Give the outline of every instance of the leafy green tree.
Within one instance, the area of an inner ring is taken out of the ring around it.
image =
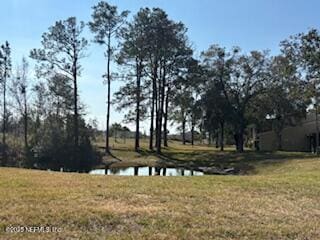
[[[72,114],[73,106],[73,95],[72,80],[63,75],[57,73],[50,77],[48,81],[47,80],[48,93],[49,93],[48,97],[49,101],[48,114],[57,116],[59,118],[66,118],[68,114],[69,115]],[[80,106],[79,105],[79,110],[81,110]],[[80,105],[82,104],[77,104]]]
[[[266,84],[270,78],[268,71],[269,62],[268,53],[266,52],[253,51],[248,54],[240,54],[240,49],[236,47],[230,52],[214,44],[213,46],[203,54],[204,58],[204,64],[207,66],[209,73],[211,70],[212,78],[216,78],[219,83],[219,87],[224,95],[227,105],[231,112],[232,120],[232,124],[234,127],[234,135],[237,151],[243,152],[244,138],[245,129],[248,123],[248,109],[253,102],[254,98],[262,94],[266,87]]]
[[[227,102],[223,93],[219,82],[215,81],[211,84],[213,85],[205,91],[201,101],[203,105],[205,113],[205,125],[208,131],[210,136],[217,135],[220,129],[220,150],[223,151],[224,149],[224,139],[225,125],[230,122],[231,116],[231,112],[230,107]]]
[[[153,129],[154,114],[155,112],[155,130],[156,140],[155,144],[157,153],[161,153],[161,145],[163,133],[162,128],[162,124],[165,116],[164,112],[166,96],[170,100],[172,81],[178,76],[184,66],[183,64],[186,58],[189,58],[192,53],[191,49],[188,46],[188,40],[186,36],[186,27],[180,22],[175,22],[169,19],[166,13],[162,10],[158,8],[153,8],[150,14],[150,31],[148,35],[150,39],[148,42],[148,58],[147,71],[152,83],[151,85],[152,91],[151,116],[150,145],[149,147],[152,148]]]
[[[226,124],[231,122],[233,114],[232,103],[228,91],[230,90],[227,85],[230,80],[231,70],[231,66],[235,63],[235,59],[239,50],[238,48],[234,48],[231,52],[227,52],[225,48],[223,48],[218,45],[211,45],[209,49],[201,54],[203,67],[205,68],[204,74],[205,80],[202,89],[203,89],[202,102],[204,107],[205,117],[204,125],[209,134],[209,141],[211,141],[212,136],[216,136],[216,145],[218,148],[219,131],[220,133],[220,150],[224,151],[224,129]]]
[[[311,29],[306,33],[301,33],[290,37],[286,40],[281,42],[281,50],[294,66],[299,70],[308,90],[310,98],[313,100],[313,108],[315,109],[316,127],[316,147],[318,155],[319,153],[319,138],[318,113],[319,92],[320,72],[320,32],[316,29]]]
[[[265,91],[266,85],[269,82],[270,78],[268,70],[269,66],[269,59],[266,52],[253,51],[248,55],[242,55],[237,59],[236,64],[233,65],[231,77],[228,86],[229,90],[228,91],[229,96],[228,99],[232,99],[233,119],[233,123],[235,131],[235,140],[238,152],[243,152],[244,138],[244,132],[246,127],[248,123],[248,110],[254,99]]]
[[[35,119],[33,134],[30,140],[30,147],[33,153],[33,157],[29,159],[26,165],[30,167],[36,167],[42,169],[60,170],[62,168],[66,171],[89,171],[91,167],[99,163],[100,156],[91,144],[92,139],[94,139],[96,130],[90,125],[86,123],[82,117],[79,117],[79,145],[78,149],[79,155],[78,162],[69,157],[74,153],[73,136],[74,123],[73,118],[73,99],[72,95],[73,91],[72,84],[72,80],[63,75],[56,73],[47,79],[47,83],[39,82],[34,86],[33,90],[35,97],[34,107]]]
[[[36,130],[39,126],[40,128],[40,121],[44,119],[47,113],[48,98],[48,93],[46,85],[44,81],[39,81],[33,86],[31,90],[34,95],[33,108],[33,113],[35,116],[36,121],[35,119],[36,125],[35,123],[35,128]]]
[[[198,121],[201,119],[202,115],[201,101],[199,100],[196,101],[192,96],[191,101],[191,105],[189,111],[189,118],[191,133],[191,145],[194,145],[195,135],[195,129],[197,126]]]
[[[143,80],[146,61],[146,54],[148,50],[148,37],[149,17],[150,11],[147,9],[141,9],[134,17],[132,22],[128,23],[127,26],[122,29],[121,36],[123,40],[118,58],[118,63],[129,68],[129,73],[127,78],[127,84],[119,90],[117,94],[120,106],[124,107],[124,106],[128,107],[135,104],[135,122],[136,126],[135,145],[135,151],[138,151],[140,147],[139,141],[140,137],[140,120],[143,120],[146,116],[142,113],[146,113],[144,102],[146,99],[146,91],[142,91],[145,87],[146,83],[142,82]],[[132,69],[135,76],[135,82],[133,83],[130,76]],[[133,112],[128,115],[134,114]],[[126,94],[122,93],[126,92]]]
[[[95,42],[106,47],[107,69],[106,77],[107,79],[107,108],[106,131],[106,153],[110,153],[109,144],[109,125],[110,117],[111,95],[111,74],[110,65],[113,55],[114,49],[111,41],[119,32],[122,26],[125,22],[125,20],[129,12],[125,11],[118,13],[117,7],[111,5],[104,1],[100,1],[97,5],[93,7],[92,20],[89,24],[90,29],[95,35]]]
[[[110,130],[110,134],[114,136],[115,143],[116,141],[117,143],[117,138],[121,133],[123,129],[121,125],[122,124],[117,123],[113,123],[111,126]]]
[[[51,27],[50,27],[48,32],[42,35],[42,48],[38,49],[33,49],[30,54],[31,58],[35,59],[39,64],[37,70],[38,76],[51,76],[56,73],[63,75],[68,79],[72,79],[73,85],[73,146],[74,150],[73,157],[75,162],[79,162],[79,115],[78,92],[78,78],[81,72],[80,60],[86,55],[84,53],[88,43],[86,39],[81,36],[85,25],[83,22],[77,23],[76,17],[71,17],[63,21],[58,21]]]
[[[181,77],[178,81],[183,82],[178,84],[179,87],[176,88],[172,106],[172,110],[170,118],[175,122],[179,124],[180,124],[179,129],[181,129],[182,141],[183,145],[187,144],[186,143],[186,130],[188,117],[190,114],[190,110],[192,102],[193,104],[192,92],[190,86],[186,84],[182,84],[186,81],[185,78]]]
[[[198,61],[192,58],[190,58],[184,62],[185,66],[185,71],[180,73],[181,77],[173,81],[174,100],[173,105],[177,104],[178,109],[185,109],[186,113],[186,117],[177,118],[176,121],[180,119],[184,121],[186,120],[190,123],[191,137],[191,144],[194,145],[194,137],[195,129],[201,119],[203,115],[202,113],[203,111],[202,104],[200,100],[201,88],[204,79],[202,69]],[[185,98],[180,95],[186,94]],[[182,129],[186,128],[183,123]],[[182,101],[179,100],[180,96],[182,99]],[[185,130],[182,131],[185,132]]]
[[[131,79],[127,79],[125,85],[120,87],[118,91],[114,95],[115,97],[114,102],[117,106],[117,111],[123,112],[124,109],[129,109],[127,113],[124,116],[124,123],[136,123],[136,131],[140,129],[140,122],[147,118],[147,108],[146,101],[147,95],[146,88],[141,88],[141,86],[138,87],[136,84],[136,82]],[[140,137],[140,133],[135,132],[135,151],[138,151],[140,146],[139,141]],[[137,87],[140,89],[139,97],[139,103],[137,103]]]
[[[282,150],[282,131],[285,126],[296,125],[301,119],[305,118],[307,108],[310,103],[310,99],[306,93],[305,84],[300,79],[295,66],[290,63],[289,59],[284,56],[277,56],[273,58],[270,71],[271,71],[272,80],[270,85],[267,89],[264,100],[260,108],[263,111],[267,111],[267,116],[273,120],[273,129],[277,137],[277,146],[278,150]]]
[[[123,40],[122,47],[119,57],[119,62],[129,67],[136,79],[134,83],[129,77],[128,82],[120,91],[125,92],[131,96],[123,99],[122,103],[128,106],[135,103],[135,108],[136,134],[138,135],[139,122],[141,111],[145,110],[141,102],[147,100],[147,95],[151,94],[150,103],[150,134],[149,147],[151,151],[154,146],[153,142],[155,134],[155,144],[157,152],[161,154],[161,145],[163,135],[166,139],[169,102],[173,100],[171,89],[174,81],[185,66],[185,59],[189,58],[192,52],[188,46],[185,26],[180,22],[175,22],[169,19],[167,15],[162,9],[156,8],[151,9],[145,8],[139,11],[134,17],[133,21],[129,23],[122,33]],[[138,136],[136,136],[136,151],[138,148]],[[135,112],[129,111],[130,117]],[[167,140],[164,144],[167,145]]]

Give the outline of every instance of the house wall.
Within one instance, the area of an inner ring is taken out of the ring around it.
[[[310,144],[309,140],[307,136],[309,136],[316,132],[316,123],[313,117],[311,116],[304,121],[299,125],[294,127],[287,127],[283,130],[282,135],[282,146],[283,150],[288,151],[310,151]],[[260,150],[265,151],[270,151],[277,150],[277,139],[275,134],[272,130],[268,132],[260,133],[259,136],[259,144]],[[320,122],[319,125],[320,127]]]

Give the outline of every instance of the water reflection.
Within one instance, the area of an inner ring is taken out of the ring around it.
[[[200,176],[205,175],[200,171],[196,171],[188,170],[180,168],[163,168],[155,167],[157,168],[151,167],[129,167],[127,168],[118,168],[100,169],[96,169],[89,172],[91,174],[105,175],[105,174],[109,175],[128,176],[150,176],[154,175],[165,176]]]

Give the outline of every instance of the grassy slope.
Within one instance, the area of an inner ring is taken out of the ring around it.
[[[158,239],[320,239],[320,160],[297,154],[278,153],[274,156],[283,160],[273,160],[274,155],[248,153],[243,161],[251,162],[254,167],[253,174],[246,176],[165,177],[138,177],[92,176],[84,174],[73,174],[6,168],[0,168],[0,239]],[[6,225],[46,225],[62,227],[62,232],[58,234],[34,234],[6,234],[3,230]],[[203,154],[207,154],[215,160],[220,154],[197,148],[198,153],[191,154],[185,149],[176,148],[167,153],[178,157],[180,161],[195,160],[203,160]],[[223,159],[230,159],[235,153],[228,151]],[[240,161],[241,156],[235,155],[230,161]],[[179,156],[178,152],[184,156]]]
[[[170,166],[201,167],[213,166],[225,168],[234,167],[240,169],[242,173],[249,174],[254,174],[263,169],[270,166],[273,167],[286,161],[297,159],[313,158],[315,156],[309,153],[293,152],[257,152],[248,150],[244,153],[239,154],[233,149],[235,148],[226,147],[224,152],[221,152],[212,146],[202,145],[197,145],[193,146],[189,145],[182,145],[181,142],[169,141],[169,148],[163,148],[162,155],[158,157],[155,153],[148,150],[148,140],[141,140],[141,151],[137,153],[133,151],[134,147],[134,143],[133,139],[126,140],[126,142],[119,140],[115,143],[113,137],[110,144],[112,149],[113,157],[106,158],[105,161],[116,162],[111,165],[117,167],[125,166],[146,165],[152,166],[158,163]],[[103,151],[104,144],[103,141],[99,141],[95,144]]]

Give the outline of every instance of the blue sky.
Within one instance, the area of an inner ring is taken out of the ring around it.
[[[228,47],[239,45],[244,51],[270,49],[272,54],[277,54],[279,50],[279,42],[290,35],[306,31],[312,27],[319,28],[320,22],[320,1],[313,0],[199,0],[113,0],[107,2],[118,6],[119,10],[130,10],[132,15],[142,7],[160,7],[166,11],[171,19],[184,22],[188,29],[188,35],[198,54],[212,44],[216,43]],[[57,20],[65,19],[70,16],[75,16],[79,19],[86,22],[90,20],[91,7],[99,1],[92,0],[1,0],[0,29],[0,43],[8,40],[12,47],[14,67],[23,56],[28,56],[30,49],[40,47],[41,35]],[[84,68],[82,76],[79,82],[81,100],[87,105],[88,118],[98,118],[100,128],[104,128],[105,118],[105,108],[106,87],[102,83],[101,77],[105,71],[105,62],[102,48],[92,43],[88,49],[88,57],[81,62]],[[111,122],[121,122],[124,114],[112,110]],[[118,89],[120,83],[113,82],[112,91]],[[148,130],[148,123],[142,125],[141,131]],[[92,39],[92,35],[87,31],[85,35],[88,39]]]

